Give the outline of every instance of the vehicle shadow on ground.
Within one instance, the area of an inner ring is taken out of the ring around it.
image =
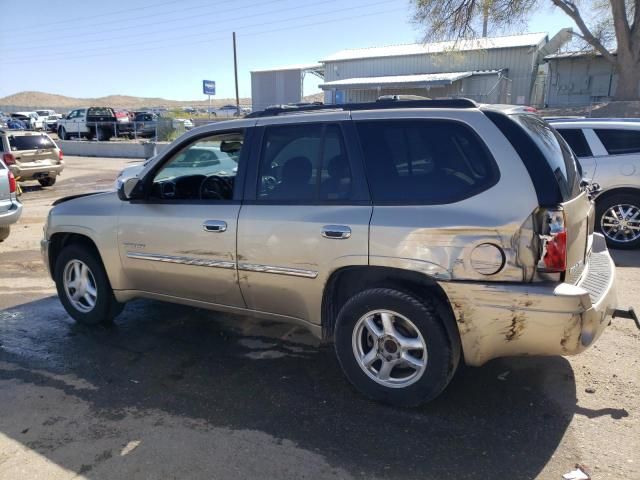
[[[72,323],[54,297],[0,311],[0,361],[12,368],[0,368],[0,379],[63,390],[65,395],[78,397],[89,404],[97,417],[120,418],[133,407],[139,415],[158,410],[174,416],[200,420],[212,427],[261,431],[281,440],[290,440],[300,448],[322,455],[333,467],[343,469],[354,476],[411,479],[508,478],[533,479],[551,458],[575,413],[591,416],[625,414],[614,409],[594,411],[577,406],[574,378],[570,364],[563,357],[495,360],[481,368],[462,368],[443,395],[429,405],[416,409],[397,409],[370,402],[355,391],[343,377],[331,347],[314,344],[311,337],[283,326],[184,307],[149,301],[131,302],[114,326],[90,328]],[[81,461],[73,465],[54,449],[37,443],[28,446],[60,466],[73,470]],[[90,389],[76,389],[54,379],[60,375],[71,375],[97,387]],[[10,426],[0,418],[1,433],[20,441],[21,426]],[[234,460],[239,462],[252,452],[240,452]]]
[[[640,250],[637,249],[633,250],[618,250],[610,249],[609,251],[617,267],[640,267]]]

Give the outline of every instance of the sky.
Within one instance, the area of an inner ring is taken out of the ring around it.
[[[216,80],[217,98],[229,98],[235,95],[233,68],[232,31],[237,33],[239,91],[241,97],[251,96],[250,71],[300,63],[314,63],[341,49],[420,42],[422,31],[411,22],[411,5],[408,0],[318,0],[311,2],[292,0],[131,0],[126,2],[86,0],[30,0],[26,2],[0,0],[4,25],[0,32],[0,56],[3,73],[0,77],[0,97],[27,90],[52,93],[75,97],[97,97],[115,94],[183,100],[203,100],[202,79]],[[531,32],[546,32],[552,35],[562,28],[574,25],[561,11],[549,7],[538,9],[525,30]],[[317,92],[320,79],[308,74],[304,85],[305,95]]]

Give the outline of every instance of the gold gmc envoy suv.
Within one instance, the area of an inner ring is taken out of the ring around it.
[[[581,181],[575,157],[563,139],[537,115],[510,112],[464,100],[382,101],[366,104],[271,108],[248,117],[199,127],[178,138],[167,151],[148,160],[136,176],[122,179],[117,191],[60,199],[49,213],[41,249],[66,311],[79,322],[91,324],[113,320],[128,300],[142,297],[302,324],[317,336],[334,342],[336,354],[347,378],[362,392],[375,400],[409,407],[433,399],[447,386],[461,360],[475,367],[502,355],[575,355],[593,344],[614,316],[634,317],[633,310],[617,310],[615,268],[602,235],[593,232],[594,208],[588,186]]]

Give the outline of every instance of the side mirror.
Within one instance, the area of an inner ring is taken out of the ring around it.
[[[136,194],[140,183],[140,179],[136,177],[127,178],[124,182],[120,182],[118,188],[118,197],[123,201],[128,201],[136,198]]]

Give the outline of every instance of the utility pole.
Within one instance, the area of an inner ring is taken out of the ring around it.
[[[490,3],[489,5],[490,0],[485,0],[482,7],[483,13],[482,35],[482,38],[487,37],[488,31],[488,22]]]
[[[236,38],[236,34],[237,33],[233,32],[233,49],[234,63],[235,85],[236,102],[237,114],[238,118],[240,115],[239,92],[238,87],[238,82],[237,59]]]

